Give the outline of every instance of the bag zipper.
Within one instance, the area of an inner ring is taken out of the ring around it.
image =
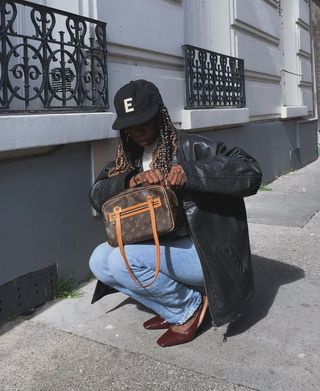
[[[125,210],[120,212],[120,216],[124,218],[127,216],[125,215],[131,214],[135,212],[144,211],[148,211],[149,209],[147,205],[142,205],[142,206],[131,209],[129,211],[125,211]],[[158,208],[161,207],[161,201],[159,198],[154,200],[153,201],[154,208]],[[114,223],[115,221],[115,213],[113,212],[111,212],[108,214],[109,222]]]

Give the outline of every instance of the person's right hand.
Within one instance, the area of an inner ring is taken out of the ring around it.
[[[152,170],[143,171],[137,174],[130,179],[129,186],[131,188],[141,185],[147,186],[145,185],[159,184],[163,185],[164,181],[164,178],[159,169],[150,169]]]

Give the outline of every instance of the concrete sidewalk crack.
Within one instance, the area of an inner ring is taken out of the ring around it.
[[[315,216],[320,210],[320,209],[319,209],[315,211],[310,217],[300,228],[301,228],[303,229]]]

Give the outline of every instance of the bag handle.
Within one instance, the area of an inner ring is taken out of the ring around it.
[[[132,271],[127,258],[124,247],[122,237],[121,216],[120,218],[121,208],[119,207],[114,208],[115,217],[116,223],[116,231],[118,243],[119,248],[126,267],[128,272],[131,277],[140,287],[145,288],[149,286],[154,283],[158,276],[160,269],[160,247],[158,235],[157,231],[155,214],[152,196],[147,196],[147,202],[149,210],[152,230],[155,243],[156,247],[156,267],[154,277],[150,283],[146,285],[141,284],[137,278]]]

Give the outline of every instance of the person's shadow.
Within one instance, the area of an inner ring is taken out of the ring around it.
[[[305,277],[304,270],[298,267],[274,260],[253,255],[252,260],[254,275],[255,292],[253,298],[245,305],[241,309],[233,321],[228,324],[224,337],[226,338],[240,334],[251,328],[255,324],[265,317],[266,317],[269,311],[272,306],[280,286],[291,283]],[[138,310],[152,314],[152,311],[129,297],[107,312],[111,312],[127,304],[136,303]],[[202,334],[211,327],[210,318],[208,312],[205,321],[198,334]]]
[[[228,337],[240,334],[251,328],[255,324],[268,315],[269,310],[272,306],[280,286],[291,283],[305,277],[304,270],[296,266],[290,265],[282,262],[253,255],[252,260],[254,275],[255,292],[253,298],[241,308],[238,314],[233,321],[229,323],[225,335],[225,339]]]

